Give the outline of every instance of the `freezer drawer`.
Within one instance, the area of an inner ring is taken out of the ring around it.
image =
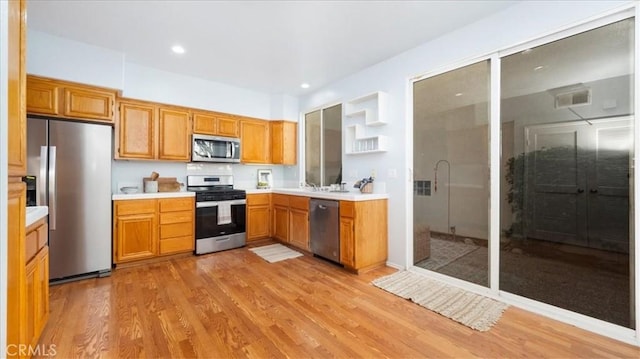
[[[315,199],[311,199],[309,207],[310,229],[310,242],[311,252],[319,256],[336,262],[340,261],[339,215],[339,202],[335,201]]]

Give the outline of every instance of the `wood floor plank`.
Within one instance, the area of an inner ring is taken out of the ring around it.
[[[132,357],[161,358],[330,358],[507,357],[543,357],[640,358],[640,348],[622,343],[512,307],[507,310],[499,322],[488,332],[478,332],[370,285],[372,279],[395,272],[390,268],[382,268],[360,275],[354,275],[332,264],[309,255],[276,263],[268,263],[244,248],[207,255],[175,259],[115,270],[111,277],[85,280],[50,287],[50,320],[40,340],[41,345],[55,344],[59,358],[109,358]]]

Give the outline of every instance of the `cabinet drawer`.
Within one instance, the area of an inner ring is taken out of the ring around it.
[[[289,200],[289,204],[291,208],[293,208],[308,211],[309,207],[309,197],[301,196],[290,196]]]
[[[193,236],[184,236],[167,239],[160,239],[160,254],[169,254],[181,252],[186,252],[193,251],[195,243],[195,240]]]
[[[341,217],[345,217],[354,218],[355,214],[355,202],[349,201],[340,201],[340,207],[339,211]]]
[[[190,198],[181,198],[163,199],[159,199],[159,212],[172,212],[179,211],[194,210],[195,206],[194,202],[194,198],[188,197]]]
[[[34,257],[38,250],[38,232],[39,231],[35,230],[30,232],[26,235],[25,242],[25,261],[29,261],[30,259]]]
[[[189,236],[193,237],[193,223],[189,222],[190,223],[183,223],[165,224],[160,226],[160,237],[161,239],[177,237],[185,236]]]
[[[270,203],[270,194],[250,194],[252,195],[247,195],[247,199],[246,197],[248,207],[249,206],[256,205],[269,205]]]
[[[140,214],[147,213],[156,213],[156,200],[152,199],[153,200],[131,200],[115,201],[115,214],[119,216],[122,215]]]
[[[273,205],[277,205],[287,207],[289,206],[289,197],[291,196],[279,194],[273,194],[272,197],[272,201]]]
[[[181,212],[176,212],[160,213],[160,224],[162,225],[166,224],[181,223],[192,223],[194,218],[193,211],[179,211]]]

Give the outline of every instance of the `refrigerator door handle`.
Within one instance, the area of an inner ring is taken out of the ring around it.
[[[39,176],[37,179],[37,193],[38,195],[37,204],[42,206],[47,204],[46,195],[47,190],[46,186],[47,182],[46,180],[47,176],[47,166],[48,150],[48,146],[40,146],[40,163]]]
[[[57,200],[56,177],[56,146],[49,146],[49,177],[48,175],[49,182],[49,204],[48,202],[49,210],[49,230],[56,230],[56,220],[57,212],[56,208]]]

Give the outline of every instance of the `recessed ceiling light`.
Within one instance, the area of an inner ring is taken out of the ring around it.
[[[183,54],[185,53],[185,49],[182,46],[178,45],[173,45],[171,49],[174,53],[179,54]]]
[[[311,86],[307,83],[302,83],[300,86],[301,88],[306,89],[310,87]]]
[[[538,71],[543,69],[545,67],[543,66],[538,66],[534,68],[534,71]]]
[[[455,96],[458,97],[462,96],[464,94],[462,93],[456,93]]]

